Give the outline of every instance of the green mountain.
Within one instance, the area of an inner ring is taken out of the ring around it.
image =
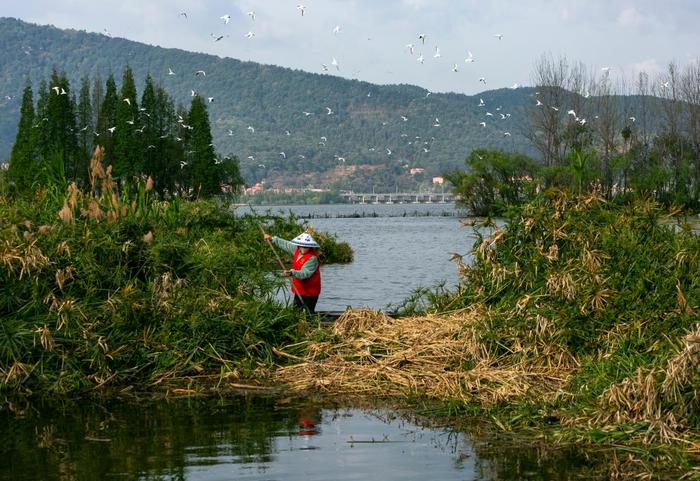
[[[77,95],[82,76],[93,78],[99,74],[103,82],[111,72],[118,80],[127,64],[132,68],[140,97],[148,72],[179,104],[188,105],[192,91],[207,99],[214,144],[220,155],[234,154],[240,159],[242,173],[248,184],[261,181],[271,186],[332,186],[360,190],[373,187],[387,189],[416,187],[417,182],[464,166],[464,158],[475,148],[486,147],[535,154],[523,133],[528,108],[534,105],[534,91],[528,88],[492,90],[474,96],[433,93],[412,85],[380,85],[216,56],[158,47],[104,35],[30,24],[13,18],[0,18],[0,142],[0,160],[7,159],[15,138],[22,89],[28,78],[36,90],[40,81],[49,79],[52,69],[65,72],[71,82],[71,95]],[[410,175],[411,168],[424,168],[425,173]]]

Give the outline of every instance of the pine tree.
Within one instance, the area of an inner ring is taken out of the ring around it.
[[[117,93],[116,84],[111,74],[106,81],[104,98],[99,103],[102,105],[99,111],[94,143],[103,147],[105,151],[104,158],[105,165],[110,165],[114,163],[114,155],[113,151],[114,143],[114,133],[116,130],[116,125]]]
[[[99,114],[102,108],[102,103],[104,99],[105,89],[101,76],[99,72],[97,72],[93,80],[92,93],[92,114],[93,112],[92,122],[91,122],[95,130],[97,127]]]
[[[80,149],[81,164],[80,180],[86,181],[88,173],[87,170],[88,162],[93,150],[93,142],[94,130],[93,119],[94,117],[92,107],[90,91],[90,82],[88,77],[83,77],[79,97],[77,117],[78,141]]]
[[[38,147],[43,163],[42,167],[46,176],[46,181],[53,181],[76,180],[80,169],[78,144],[75,125],[75,111],[74,102],[70,94],[70,85],[65,74],[60,75],[54,70],[52,74],[49,87],[43,100],[45,101],[44,110],[41,114],[43,123],[39,128],[41,132]]]
[[[137,93],[131,68],[127,67],[124,72],[120,94],[116,106],[116,130],[114,134],[114,172],[117,177],[129,180],[142,171],[143,166],[139,164],[139,145],[136,129],[139,129]]]
[[[162,193],[160,174],[163,167],[159,165],[163,154],[159,149],[160,137],[162,135],[157,128],[158,117],[156,93],[151,75],[149,74],[146,79],[145,85],[141,100],[141,126],[142,132],[139,139],[140,146],[139,150],[142,155],[140,162],[143,167],[142,172],[146,175],[151,176],[154,182],[154,187],[157,192]]]
[[[25,190],[30,187],[36,173],[36,162],[34,148],[35,143],[34,126],[35,118],[31,85],[28,80],[23,92],[22,103],[20,111],[20,117],[15,142],[11,151],[8,174],[8,178],[16,184],[18,190]]]
[[[188,133],[186,140],[186,156],[190,169],[190,185],[195,195],[207,197],[221,193],[220,181],[220,170],[217,163],[216,154],[213,147],[210,126],[206,104],[200,96],[195,96],[192,100],[190,110],[187,117]]]

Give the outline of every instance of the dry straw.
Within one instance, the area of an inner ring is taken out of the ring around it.
[[[381,313],[367,310],[348,311],[338,319],[332,329],[333,341],[310,344],[306,358],[300,364],[279,368],[278,375],[292,390],[303,391],[317,390],[339,394],[367,394],[383,396],[406,396],[418,394],[444,400],[478,401],[489,405],[526,396],[539,398],[553,396],[565,384],[571,371],[571,365],[563,365],[561,353],[543,352],[525,362],[525,356],[495,357],[480,339],[479,333],[481,324],[489,314],[482,308],[474,307],[446,314],[398,318],[391,318]],[[547,356],[560,359],[558,364],[541,362]]]

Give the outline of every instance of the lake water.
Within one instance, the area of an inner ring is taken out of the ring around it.
[[[15,481],[94,480],[211,481],[220,480],[281,481],[456,480],[547,480],[592,479],[589,469],[595,462],[574,451],[527,449],[494,439],[482,440],[477,435],[424,427],[388,409],[349,409],[296,404],[284,399],[243,396],[219,400],[181,399],[140,404],[117,403],[47,406],[31,409],[18,419],[6,411],[0,412],[0,480]]]
[[[474,241],[473,229],[462,226],[454,204],[344,204],[332,205],[253,207],[257,212],[292,213],[306,220],[316,230],[335,234],[339,240],[348,242],[354,250],[354,262],[344,265],[326,265],[322,267],[323,288],[316,310],[344,310],[349,306],[356,308],[364,306],[377,309],[401,303],[417,288],[434,286],[443,282],[447,288],[455,288],[458,282],[456,264],[450,259],[453,253],[468,254]],[[280,297],[290,296],[286,290]]]

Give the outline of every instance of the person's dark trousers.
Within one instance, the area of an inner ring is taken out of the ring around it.
[[[304,296],[294,295],[294,305],[299,308],[306,310],[310,314],[314,314],[316,305],[318,300],[318,296]]]

